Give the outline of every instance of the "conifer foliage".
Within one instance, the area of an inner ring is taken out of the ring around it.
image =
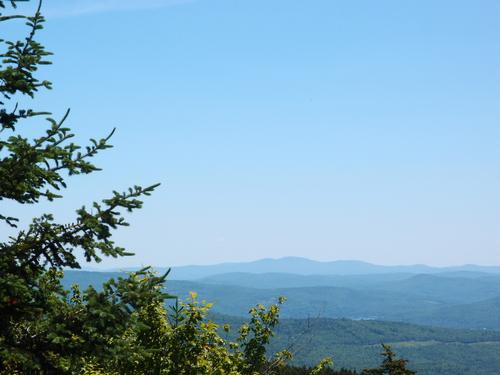
[[[417,373],[407,368],[408,361],[405,359],[397,358],[390,345],[382,344],[383,350],[382,355],[383,359],[382,363],[379,368],[367,369],[363,370],[362,375],[413,375]]]
[[[116,245],[111,238],[112,230],[128,224],[121,215],[122,210],[133,211],[142,207],[141,197],[149,195],[157,185],[144,188],[137,185],[123,193],[114,192],[110,198],[92,204],[90,209],[83,207],[77,210],[74,221],[67,223],[58,223],[50,213],[34,218],[31,223],[21,223],[14,213],[0,211],[0,225],[4,227],[18,228],[16,234],[0,241],[0,373],[70,371],[87,353],[98,352],[104,355],[115,349],[109,349],[108,340],[127,327],[132,310],[164,299],[159,287],[165,278],[150,275],[144,279],[148,270],[143,270],[126,280],[110,280],[100,293],[91,288],[82,293],[76,288],[71,292],[63,290],[60,282],[63,268],[81,268],[75,253],[81,251],[86,261],[100,261],[102,256],[123,256],[128,254],[124,249]],[[4,14],[15,9],[15,2],[0,3],[0,25],[10,22],[24,22],[27,32],[23,39],[13,41],[0,39],[0,200],[32,205],[44,200],[52,201],[61,197],[69,176],[92,173],[100,169],[90,161],[96,154],[111,147],[109,140],[112,133],[83,147],[71,141],[74,135],[65,124],[68,117],[69,110],[58,121],[49,112],[19,107],[18,102],[29,103],[41,89],[51,89],[51,83],[38,77],[39,67],[49,63],[50,53],[36,39],[37,33],[43,28],[44,20],[39,7],[32,16]],[[45,122],[45,131],[31,139],[23,134],[23,125],[27,120]]]

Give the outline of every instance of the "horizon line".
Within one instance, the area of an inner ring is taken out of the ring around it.
[[[146,267],[150,267],[154,269],[168,269],[194,267],[211,267],[225,265],[248,264],[266,261],[281,261],[289,259],[296,259],[325,264],[330,263],[340,263],[344,262],[361,263],[372,266],[392,268],[403,267],[424,267],[432,269],[442,269],[468,267],[493,268],[500,268],[500,265],[488,265],[472,263],[445,265],[433,265],[422,263],[396,264],[387,264],[377,263],[356,259],[320,260],[297,256],[285,256],[273,258],[271,257],[251,260],[222,262],[205,264],[187,264],[164,266],[166,265],[135,265],[119,267],[102,267],[96,266],[86,267],[82,267],[81,270],[91,270],[112,271],[136,269],[140,269]]]

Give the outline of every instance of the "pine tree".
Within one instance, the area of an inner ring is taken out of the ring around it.
[[[157,185],[144,188],[135,186],[123,193],[115,192],[108,198],[77,210],[74,222],[58,224],[50,213],[33,219],[29,225],[20,222],[15,214],[0,211],[0,226],[17,228],[17,233],[0,243],[0,372],[15,373],[62,371],[70,371],[74,358],[98,350],[104,356],[110,338],[122,331],[133,309],[164,298],[159,288],[165,277],[153,277],[144,270],[139,273],[147,277],[147,282],[137,279],[137,275],[131,275],[130,280],[110,280],[101,292],[91,289],[81,292],[76,287],[72,292],[63,290],[60,282],[64,268],[81,268],[76,253],[80,251],[87,262],[99,262],[103,256],[119,257],[129,255],[124,248],[117,246],[112,239],[112,231],[128,224],[120,213],[124,210],[133,211],[142,207],[141,196],[150,195]],[[49,63],[50,53],[35,39],[45,23],[39,5],[33,16],[3,14],[16,8],[15,3],[0,1],[0,25],[9,22],[24,22],[28,32],[24,39],[12,41],[0,39],[0,164],[0,201],[6,200],[32,206],[43,200],[53,201],[60,198],[71,176],[96,172],[100,169],[90,161],[100,152],[111,147],[109,140],[114,131],[99,140],[91,139],[89,145],[83,147],[71,141],[74,135],[66,125],[69,109],[58,121],[48,112],[18,106],[19,101],[31,103],[41,89],[52,89],[51,83],[38,77],[40,67]],[[22,135],[25,121],[45,120],[45,132],[32,139]]]
[[[404,359],[397,359],[395,354],[390,346],[382,343],[383,350],[382,355],[384,359],[380,367],[372,369],[367,369],[363,370],[362,375],[413,375],[417,373],[407,368],[408,360]]]

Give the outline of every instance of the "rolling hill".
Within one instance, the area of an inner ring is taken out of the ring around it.
[[[294,363],[298,365],[311,365],[328,355],[334,358],[336,368],[344,367],[358,369],[376,366],[380,359],[380,342],[391,344],[398,354],[410,360],[410,368],[417,370],[418,374],[443,375],[488,375],[497,374],[500,367],[500,332],[463,330],[428,327],[402,323],[374,321],[355,321],[343,319],[323,319],[283,319],[277,329],[277,336],[272,340],[269,348],[271,352],[287,347],[295,354]],[[217,315],[213,318],[218,322],[227,323],[236,328],[244,319]]]
[[[171,279],[185,280],[193,280],[215,275],[234,272],[255,273],[287,273],[301,275],[357,275],[399,273],[413,273],[411,274],[454,272],[472,272],[481,273],[500,274],[500,267],[470,265],[466,265],[454,267],[432,267],[424,265],[391,266],[377,265],[360,261],[342,260],[338,261],[324,262],[316,261],[305,258],[295,257],[287,257],[278,259],[263,259],[251,262],[225,263],[210,265],[174,266],[170,276]],[[128,271],[141,268],[139,266],[134,268],[116,269],[109,271]],[[156,267],[159,271],[163,271],[171,267]]]
[[[409,317],[409,321],[416,323],[425,324],[444,327],[459,328],[465,327],[473,329],[481,329],[500,330],[500,314],[497,313],[500,311],[500,297],[480,301],[479,302],[442,307],[428,313],[418,314]]]
[[[271,304],[281,295],[287,296],[288,300],[282,309],[282,320],[270,345],[270,351],[289,347],[296,354],[294,363],[298,365],[312,365],[325,356],[333,356],[337,368],[345,367],[358,369],[375,366],[379,361],[380,343],[390,343],[399,355],[410,360],[411,367],[420,374],[443,375],[492,375],[500,372],[500,319],[497,313],[500,309],[500,276],[493,274],[462,270],[452,272],[419,274],[407,273],[378,273],[363,275],[304,275],[272,272],[259,274],[233,272],[205,277],[199,280],[167,280],[167,291],[183,299],[191,291],[197,291],[200,298],[214,303],[211,317],[218,322],[239,326],[247,315],[249,307],[257,303]],[[83,286],[92,285],[98,287],[109,278],[124,276],[123,272],[66,271],[63,282],[67,286],[75,282]]]
[[[214,311],[218,313],[243,317],[250,307],[258,303],[269,304],[275,302],[278,296],[286,296],[288,300],[282,311],[282,315],[287,318],[307,318],[314,317],[387,320],[457,328],[484,328],[500,330],[500,319],[496,319],[499,308],[500,285],[498,277],[444,277],[439,274],[425,275],[400,274],[352,275],[314,275],[308,276],[273,273],[269,274],[248,274],[230,273],[195,281],[167,280],[167,291],[182,299],[188,296],[190,291],[197,291],[200,298],[214,303]],[[67,271],[64,281],[68,287],[71,283],[98,286],[110,277],[116,277],[124,274],[78,271]],[[291,284],[295,287],[283,287]]]

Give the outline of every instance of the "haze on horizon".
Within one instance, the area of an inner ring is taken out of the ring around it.
[[[104,171],[84,178],[71,178],[64,200],[35,209],[70,220],[75,209],[135,184],[163,183],[161,188],[145,202],[145,208],[131,217],[131,227],[116,232],[116,241],[136,253],[135,257],[105,260],[99,267],[122,267],[151,264],[160,266],[221,263],[296,256],[325,261],[354,259],[380,264],[425,264],[437,266],[469,264],[500,265],[500,48],[499,1],[359,1],[209,0],[144,2],[82,0],[44,2],[50,20],[40,38],[55,55],[45,74],[54,84],[54,91],[40,93],[37,105],[63,114],[67,106],[73,109],[67,124],[83,139],[104,136],[115,126],[114,148],[99,156],[96,162]],[[33,216],[33,207],[24,206],[17,215],[26,220]]]

